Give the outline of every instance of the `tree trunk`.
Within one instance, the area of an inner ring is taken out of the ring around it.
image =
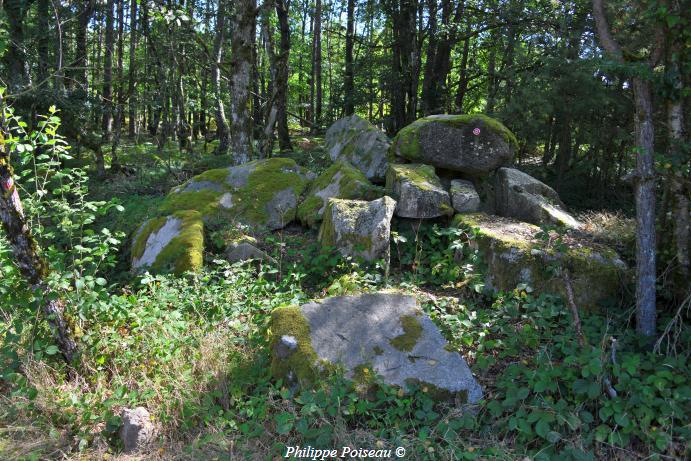
[[[125,100],[124,87],[123,71],[124,41],[123,37],[124,33],[124,0],[117,0],[118,30],[118,36],[117,43],[118,47],[117,56],[117,79],[116,83],[117,91],[117,105],[115,113],[115,125],[114,134],[111,152],[111,171],[116,174],[121,167],[117,153],[117,149],[119,145],[124,115],[124,104]]]
[[[277,103],[278,87],[276,83],[276,75],[278,71],[277,59],[271,26],[271,7],[273,0],[265,0],[264,3],[261,16],[261,33],[265,50],[269,63],[269,82],[267,86],[267,92],[268,96],[265,107],[265,112],[262,118],[265,123],[261,139],[261,144],[259,154],[260,158],[267,158],[271,157],[275,140],[274,134],[277,118]]]
[[[4,142],[4,137],[0,133],[0,219],[6,237],[10,245],[15,263],[23,277],[27,280],[30,289],[42,296],[41,306],[43,315],[50,325],[56,343],[66,363],[71,367],[78,353],[78,349],[69,326],[63,316],[65,304],[60,298],[56,296],[46,281],[48,274],[48,266],[39,254],[39,250],[25,219],[17,188],[14,182],[14,176],[9,157]]]
[[[130,0],[130,30],[129,59],[128,94],[129,102],[128,106],[129,110],[129,120],[128,133],[130,138],[135,138],[137,131],[136,115],[137,105],[137,96],[135,91],[136,85],[136,61],[137,35],[137,0]]]
[[[48,74],[48,57],[50,44],[49,25],[48,20],[50,16],[49,7],[49,0],[39,0],[37,7],[38,7],[38,29],[39,31],[37,43],[38,53],[38,61],[37,78],[39,86],[47,84]]]
[[[227,0],[219,0],[216,18],[216,29],[214,42],[212,68],[211,71],[211,77],[213,88],[213,94],[215,109],[215,116],[217,129],[216,135],[219,142],[218,147],[214,153],[218,155],[227,155],[230,142],[230,138],[221,91],[220,65],[222,61],[223,51],[223,46],[225,38],[225,17],[227,5]]]
[[[112,65],[114,38],[114,0],[108,0],[106,12],[106,20],[105,43],[103,71],[103,85],[102,96],[103,106],[102,129],[102,135],[103,143],[106,144],[110,142],[112,135],[113,107],[112,80]],[[101,152],[97,152],[97,157],[96,161],[97,169],[97,173],[100,177],[105,175],[105,161]]]
[[[275,75],[276,101],[275,101],[277,112],[277,128],[280,151],[291,151],[292,147],[289,134],[288,125],[287,103],[288,95],[288,84],[290,41],[289,16],[287,0],[275,0],[275,7],[278,20],[280,35],[280,51],[275,63],[277,68]]]
[[[347,26],[346,31],[345,54],[344,94],[344,112],[346,116],[354,114],[354,73],[353,56],[354,36],[355,14],[355,0],[348,0],[347,5]]]
[[[251,120],[249,116],[249,98],[250,80],[252,72],[253,51],[252,47],[256,18],[256,0],[236,0],[232,27],[231,92],[231,142],[234,164],[240,164],[248,162],[252,156],[252,146],[251,142],[252,130]]]
[[[464,41],[459,76],[458,90],[456,96],[455,106],[458,113],[463,113],[463,107],[468,84],[468,71],[467,66],[469,54],[470,42],[470,38],[466,38]]]
[[[646,337],[653,337],[656,333],[656,250],[655,205],[654,138],[652,99],[649,82],[640,76],[634,76],[632,80],[635,107],[636,173],[635,195],[636,207],[637,272],[636,291],[637,331]],[[602,46],[618,63],[624,63],[623,54],[621,48],[612,35],[606,17],[602,0],[593,0],[593,12],[596,22],[597,32]],[[658,53],[657,49],[652,52],[648,66],[652,68],[656,64],[654,58]]]
[[[7,77],[7,86],[10,93],[18,92],[31,83],[29,69],[26,56],[26,52],[24,40],[24,22],[28,9],[25,0],[5,0],[3,4],[6,16],[8,37],[7,42],[7,48],[3,57],[5,64],[5,69]]]
[[[322,59],[321,36],[321,27],[322,5],[321,0],[316,0],[314,18],[312,49],[312,80],[313,96],[312,98],[314,106],[311,119],[312,125],[310,130],[313,134],[317,131],[321,124],[322,110]]]
[[[78,86],[86,95],[88,91],[87,47],[87,41],[88,25],[94,10],[94,0],[86,0],[83,2],[79,13],[76,34],[76,45],[75,68],[74,78]]]

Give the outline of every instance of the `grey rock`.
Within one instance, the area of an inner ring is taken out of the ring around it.
[[[360,257],[368,261],[383,259],[388,263],[390,254],[390,225],[396,204],[392,198],[386,196],[377,200],[369,201],[338,199],[330,198],[319,233],[319,239],[322,245],[337,248],[345,256]]]
[[[474,404],[482,398],[483,392],[465,361],[458,353],[447,350],[447,342],[436,325],[424,314],[415,297],[396,293],[377,293],[354,296],[333,297],[301,306],[300,311],[309,325],[311,346],[318,359],[343,367],[347,377],[356,378],[355,374],[364,367],[380,376],[386,384],[399,386],[405,389],[406,385],[413,384],[428,386],[436,391],[430,395],[441,397],[464,394],[467,403]]]
[[[343,160],[338,160],[315,180],[312,183],[304,199],[298,208],[297,216],[304,225],[314,228],[321,221],[329,199],[334,198],[368,200],[380,198],[383,194],[382,188],[372,185],[362,172]]]
[[[259,261],[275,263],[276,261],[266,253],[250,243],[243,241],[235,242],[229,244],[224,253],[225,254],[225,258],[228,262],[233,263],[251,260],[259,260]]]
[[[481,202],[480,197],[472,182],[464,180],[452,180],[450,187],[451,202],[455,211],[461,213],[472,213],[480,210]]]
[[[529,175],[516,169],[510,168],[501,168],[497,170],[495,181],[495,201],[496,213],[501,216],[515,218],[522,221],[538,225],[545,224],[558,224],[570,228],[578,229],[583,225],[565,210],[566,208],[555,191],[550,187]]]
[[[432,115],[418,120],[400,130],[392,142],[391,151],[392,156],[472,175],[483,175],[511,162],[517,143],[515,137],[501,122],[481,114],[469,115]]]
[[[143,407],[137,407],[133,409],[126,408],[122,410],[121,416],[123,425],[120,430],[120,438],[123,444],[125,453],[134,453],[147,447],[155,438],[157,434],[157,430],[148,411]]]
[[[413,164],[389,164],[386,177],[386,190],[397,202],[395,213],[398,217],[409,218],[433,218],[453,214],[453,208],[451,207],[449,194],[443,187],[433,168],[429,165]]]
[[[276,344],[274,351],[275,356],[280,359],[284,359],[288,357],[293,354],[296,350],[298,346],[298,340],[293,336],[287,335],[283,335]]]
[[[132,268],[136,270],[148,266],[152,266],[158,256],[168,245],[173,239],[179,235],[181,230],[182,219],[171,216],[167,216],[163,225],[156,231],[151,232],[147,237],[143,254],[138,257],[134,257],[132,261]],[[145,237],[141,235],[146,225],[149,221],[141,225],[136,234],[134,239],[135,243],[141,237]]]
[[[554,277],[553,266],[559,266],[569,268],[574,300],[579,309],[596,310],[607,301],[620,299],[629,276],[626,266],[616,252],[607,246],[594,243],[592,239],[579,233],[569,232],[563,236],[563,250],[556,251],[536,235],[542,230],[535,225],[513,219],[481,213],[456,215],[453,220],[454,225],[477,229],[477,235],[467,243],[478,250],[487,268],[485,272],[485,286],[492,290],[509,292],[522,284],[530,286],[536,296],[541,293],[558,294],[567,300],[567,294],[563,277]]]
[[[327,131],[325,135],[325,147],[332,160],[342,159],[347,161],[358,169],[370,180],[376,181],[383,179],[386,172],[387,160],[387,155],[390,145],[388,137],[380,130],[355,114],[336,121]]]

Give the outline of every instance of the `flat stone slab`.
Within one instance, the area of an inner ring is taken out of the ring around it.
[[[357,380],[365,368],[381,377],[386,384],[399,386],[405,389],[406,385],[417,384],[435,389],[431,394],[464,395],[468,403],[475,403],[482,399],[483,393],[464,359],[458,353],[446,350],[447,342],[437,327],[421,309],[415,297],[396,293],[375,293],[355,296],[345,296],[329,298],[297,307],[275,309],[272,321],[274,355],[274,370],[286,371],[281,362],[288,360],[292,352],[300,354],[308,361],[316,359],[316,363],[324,362],[343,367],[347,377]],[[281,309],[293,309],[293,314],[300,314],[306,324],[292,334],[286,319],[290,318],[295,322],[295,315],[288,316]],[[309,331],[309,338],[302,337],[298,330]],[[290,358],[293,364],[298,363],[299,357]],[[297,379],[303,378],[296,366]],[[304,341],[309,341],[309,348],[305,347]]]

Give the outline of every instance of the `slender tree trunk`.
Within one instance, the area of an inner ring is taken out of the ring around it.
[[[29,69],[26,56],[26,52],[24,40],[24,22],[28,9],[25,0],[5,0],[3,5],[6,16],[8,37],[4,56],[3,56],[7,78],[7,86],[10,93],[18,92],[23,88],[31,84]]]
[[[119,146],[124,116],[124,104],[125,100],[123,72],[124,40],[123,38],[124,32],[124,0],[117,0],[118,30],[118,34],[117,43],[118,47],[117,54],[117,80],[116,84],[117,90],[117,105],[115,113],[115,125],[113,141],[111,151],[111,171],[117,173],[121,167],[117,153],[117,148]]]
[[[249,91],[251,82],[253,54],[252,46],[256,20],[256,0],[236,0],[232,26],[231,92],[231,142],[234,164],[246,163],[252,156],[252,127],[249,115]]]
[[[128,133],[130,138],[135,138],[137,131],[137,108],[136,77],[137,77],[136,68],[137,28],[137,0],[130,0],[130,32],[128,82],[129,114]]]
[[[427,0],[427,5],[429,17],[428,24],[428,40],[426,61],[423,75],[422,92],[422,111],[423,115],[428,115],[434,113],[435,99],[436,81],[434,77],[435,57],[437,50],[438,37],[437,24],[437,0]]]
[[[39,58],[38,63],[37,76],[38,84],[44,85],[47,84],[48,74],[48,59],[50,44],[49,25],[48,20],[50,16],[49,4],[50,0],[39,0],[37,7],[38,7],[38,30],[40,31],[38,36],[37,45]]]
[[[682,73],[679,63],[682,55],[681,50],[682,44],[673,39],[668,50],[667,64],[672,80],[672,84],[674,92],[667,102],[667,117],[668,141],[671,157],[680,160],[681,165],[673,170],[669,176],[673,205],[674,234],[675,252],[678,266],[677,277],[678,293],[683,300],[684,293],[688,292],[691,283],[689,265],[689,198],[690,192],[688,182],[681,168],[690,161],[684,156],[683,145],[685,141],[685,117],[684,98],[682,92],[684,85]]]
[[[321,0],[316,0],[314,17],[312,49],[312,77],[311,81],[312,89],[311,93],[312,95],[313,106],[311,122],[312,122],[311,131],[314,135],[321,125],[322,109],[322,58],[321,35],[321,27],[322,5]]]
[[[636,302],[637,316],[637,331],[647,337],[653,337],[656,333],[656,245],[655,210],[654,134],[652,100],[649,82],[640,76],[634,76],[632,80],[635,107],[636,173],[635,196],[636,205],[637,239],[636,259],[637,263]],[[612,35],[607,21],[602,0],[593,0],[593,12],[596,22],[597,32],[602,46],[617,62],[624,63],[623,54],[621,48]],[[648,65],[652,68],[656,63],[652,57]],[[650,56],[656,56],[658,52],[657,48]]]
[[[261,17],[261,33],[265,50],[269,63],[269,82],[267,89],[268,98],[265,107],[265,112],[263,118],[265,124],[261,139],[261,144],[259,154],[260,158],[269,158],[272,154],[275,139],[274,134],[277,118],[277,111],[278,85],[276,84],[278,68],[271,24],[272,0],[265,0],[262,10]]]
[[[115,4],[114,0],[108,0],[106,11],[106,20],[105,43],[103,71],[103,83],[102,98],[103,102],[102,135],[103,143],[108,144],[112,138],[113,106],[112,77],[112,65],[114,38],[114,17],[115,13],[114,8]],[[105,176],[105,163],[102,152],[96,152],[97,175],[101,176]]]
[[[277,118],[277,128],[280,151],[291,151],[292,147],[289,134],[288,123],[287,103],[288,97],[288,85],[290,42],[289,15],[287,0],[275,0],[276,10],[280,32],[279,51],[276,61],[277,68],[275,77]]]
[[[94,0],[84,0],[78,18],[76,37],[76,49],[75,64],[76,70],[74,77],[78,86],[82,91],[85,96],[88,92],[88,80],[87,57],[87,37],[88,25],[94,10]]]
[[[348,0],[347,7],[347,26],[346,31],[345,54],[344,94],[344,112],[346,116],[354,114],[354,69],[353,56],[354,36],[355,14],[355,0]]]
[[[227,0],[219,0],[216,18],[216,29],[214,42],[212,68],[211,71],[211,77],[213,88],[213,94],[215,109],[216,128],[217,126],[216,136],[219,141],[218,147],[215,152],[218,156],[227,154],[230,143],[230,138],[221,91],[220,65],[222,61],[223,51],[223,46],[225,38],[225,19],[227,4]]]
[[[78,349],[69,326],[63,316],[65,302],[54,294],[47,282],[48,267],[45,261],[41,258],[37,244],[32,235],[25,218],[9,157],[4,140],[4,136],[0,132],[0,219],[4,233],[12,251],[14,262],[22,275],[27,281],[30,289],[42,296],[41,307],[43,316],[48,322],[53,333],[54,339],[66,363],[71,366],[78,353]],[[3,101],[0,97],[0,107]]]

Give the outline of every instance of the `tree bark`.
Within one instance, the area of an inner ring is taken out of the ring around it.
[[[117,92],[117,104],[115,112],[115,124],[113,141],[111,151],[111,171],[115,173],[119,171],[121,167],[117,153],[117,149],[120,142],[121,133],[124,116],[124,104],[125,100],[123,72],[124,42],[124,0],[117,0],[117,10],[118,30],[117,47],[117,68],[116,72],[117,78],[116,84]]]
[[[649,81],[640,76],[634,76],[632,80],[635,108],[636,173],[635,196],[636,205],[637,241],[636,257],[637,263],[636,302],[638,332],[647,337],[653,337],[656,333],[656,254],[655,203],[654,136],[652,100]],[[624,63],[622,49],[611,34],[604,10],[603,0],[593,0],[593,12],[601,45],[617,62]],[[652,56],[648,64],[651,68],[656,62]],[[658,55],[657,50],[654,50],[651,56]]]
[[[322,5],[321,0],[316,0],[314,16],[314,21],[312,37],[312,67],[311,90],[311,119],[312,125],[310,130],[314,135],[321,123],[322,109],[322,59],[321,36],[321,27]]]
[[[48,275],[48,266],[39,253],[38,246],[31,233],[25,218],[14,177],[3,135],[0,132],[0,220],[6,237],[10,245],[15,263],[23,277],[27,280],[30,289],[36,293],[40,293],[42,297],[41,304],[42,314],[50,325],[56,345],[68,366],[72,366],[78,353],[78,349],[69,325],[65,320],[63,315],[65,304],[48,285],[46,280]]]
[[[347,23],[345,43],[345,62],[344,85],[344,112],[346,116],[354,114],[354,69],[353,56],[354,36],[355,14],[355,0],[348,0],[347,5]]]
[[[130,138],[134,139],[137,133],[136,112],[137,108],[136,81],[136,66],[137,30],[137,0],[130,0],[130,32],[128,82],[128,103],[129,114],[128,133]]]
[[[112,136],[113,108],[112,79],[112,65],[114,38],[114,8],[115,4],[114,0],[108,0],[106,11],[106,20],[105,43],[103,71],[103,82],[102,99],[103,103],[102,132],[103,143],[106,144],[110,142]],[[102,154],[99,150],[96,154],[97,175],[101,176],[105,176],[105,162]]]
[[[211,77],[213,88],[213,94],[215,109],[216,128],[217,126],[216,136],[219,141],[218,147],[214,153],[218,155],[227,155],[230,142],[230,138],[221,91],[220,65],[222,61],[224,40],[225,40],[225,19],[227,4],[227,0],[219,0],[216,18],[216,29],[214,41]]]
[[[287,106],[288,92],[289,59],[290,49],[290,37],[288,4],[286,0],[275,0],[275,7],[277,15],[280,33],[279,50],[279,54],[276,60],[277,67],[275,76],[277,121],[277,128],[280,151],[291,151],[292,147],[289,134]]]
[[[252,45],[256,22],[256,0],[236,0],[233,18],[232,36],[231,81],[231,142],[234,164],[246,163],[252,156],[252,146],[251,142],[252,132],[251,120],[249,116],[249,100],[250,80],[252,73],[253,51]]]
[[[29,69],[27,61],[24,36],[24,20],[33,0],[5,0],[3,4],[4,9],[7,19],[7,29],[8,35],[7,48],[3,57],[7,76],[7,86],[10,93],[18,92],[22,89],[31,84]]]

